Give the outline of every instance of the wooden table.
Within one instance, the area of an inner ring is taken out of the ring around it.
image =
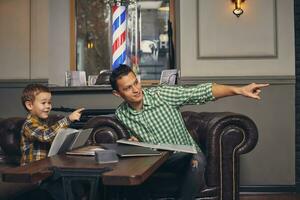
[[[18,167],[12,167],[6,168],[3,170],[1,170],[2,177],[2,181],[5,182],[29,183],[36,183],[49,177],[53,175],[53,171],[49,169],[50,164],[50,159],[45,159],[35,162],[34,162],[29,165],[22,166]]]
[[[138,185],[142,183],[157,169],[166,161],[169,156],[169,152],[164,152],[159,156],[136,157],[126,158],[121,158],[119,162],[114,164],[99,164],[95,162],[94,157],[82,156],[78,156],[58,155],[42,160],[34,162],[28,165],[18,167],[10,168],[5,169],[2,173],[2,180],[5,182],[34,183],[44,180],[49,177],[53,175],[53,168],[70,169],[74,169],[95,170],[101,168],[108,167],[112,170],[102,174],[103,184],[106,185]]]
[[[137,157],[125,158],[121,158],[118,163],[110,164],[98,164],[94,159],[94,157],[84,156],[80,156],[58,155],[23,166],[8,168],[2,171],[2,180],[5,182],[32,183],[36,183],[44,180],[50,177],[55,173],[59,172],[63,178],[63,182],[66,196],[68,199],[72,199],[71,195],[70,182],[74,178],[85,177],[88,179],[92,179],[92,183],[94,184],[96,189],[91,189],[90,194],[96,195],[97,185],[101,176],[102,185],[123,186],[129,186],[140,185],[152,175],[156,169],[157,169],[166,161],[169,156],[169,152],[162,152],[162,154],[158,156]]]

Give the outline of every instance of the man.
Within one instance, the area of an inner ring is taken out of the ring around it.
[[[267,84],[257,84],[253,83],[242,87],[239,87],[208,83],[188,87],[180,86],[159,86],[151,88],[143,89],[130,67],[126,65],[120,65],[120,67],[114,70],[110,77],[110,82],[113,90],[113,94],[119,97],[123,98],[124,102],[117,108],[116,113],[117,118],[126,126],[131,136],[130,140],[157,144],[161,143],[187,145],[193,146],[197,150],[197,154],[174,153],[161,168],[172,170],[182,175],[183,180],[180,193],[178,195],[179,199],[190,200],[194,199],[197,192],[205,187],[204,173],[206,161],[205,157],[200,148],[192,138],[186,128],[180,112],[179,108],[185,105],[197,104],[201,104],[227,96],[240,95],[251,98],[260,99],[259,93],[261,92],[261,88],[269,85]]]

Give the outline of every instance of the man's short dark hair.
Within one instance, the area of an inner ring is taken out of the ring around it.
[[[110,82],[112,89],[118,91],[117,80],[127,75],[131,72],[133,73],[132,69],[129,66],[124,64],[120,64],[119,67],[113,70],[111,75],[110,76]]]
[[[51,93],[50,89],[46,86],[39,84],[30,84],[26,86],[23,91],[22,96],[21,98],[23,107],[28,111],[27,106],[26,108],[25,102],[29,101],[33,102],[34,101],[36,96],[42,92]]]

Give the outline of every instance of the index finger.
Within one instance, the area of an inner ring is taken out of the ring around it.
[[[81,113],[84,109],[85,111],[85,108],[81,108],[76,110],[73,112],[78,112]]]
[[[271,84],[256,84],[256,87],[260,88],[269,86]]]

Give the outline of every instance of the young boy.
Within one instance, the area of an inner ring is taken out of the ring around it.
[[[28,115],[23,125],[22,130],[21,141],[20,146],[22,155],[20,163],[21,165],[25,165],[34,161],[40,160],[46,158],[50,147],[51,143],[58,132],[61,128],[65,128],[69,126],[71,122],[75,121],[80,119],[81,113],[84,109],[82,108],[75,111],[68,116],[60,120],[50,127],[47,120],[52,107],[51,100],[51,93],[48,87],[38,84],[30,84],[23,90],[22,99],[22,103],[24,107],[28,112]]]

